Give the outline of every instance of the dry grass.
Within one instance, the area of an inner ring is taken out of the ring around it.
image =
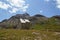
[[[24,30],[12,29],[2,29],[4,30],[0,30],[0,40],[60,40],[60,32],[52,32],[48,31],[36,30]]]

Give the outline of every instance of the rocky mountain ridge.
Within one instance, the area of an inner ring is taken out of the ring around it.
[[[1,22],[0,23],[0,28],[8,28],[21,29],[29,29],[29,28],[33,26],[31,25],[40,24],[47,24],[45,23],[49,20],[47,19],[51,19],[49,18],[48,18],[42,15],[38,14],[34,15],[35,16],[31,16],[27,13],[23,13],[25,14],[17,14],[8,19],[6,19]],[[52,17],[51,18],[58,18],[60,21],[60,16],[54,16]],[[22,22],[24,19],[24,21],[28,21],[30,22],[23,23],[22,24],[20,19],[22,19]],[[25,19],[26,19],[27,20],[25,20]],[[60,22],[59,21],[59,23],[60,23]]]

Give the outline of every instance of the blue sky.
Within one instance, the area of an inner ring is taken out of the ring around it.
[[[26,12],[30,14],[31,15],[39,14],[49,17],[56,15],[60,15],[60,0],[0,0],[0,21],[5,20],[3,19],[7,19],[14,15],[18,14],[22,14]]]

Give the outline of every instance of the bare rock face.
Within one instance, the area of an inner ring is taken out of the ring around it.
[[[16,29],[17,28],[21,29],[22,28],[22,24],[20,20],[22,17],[22,19],[26,19],[30,20],[28,18],[30,17],[29,14],[25,13],[26,14],[16,14],[16,15],[11,17],[11,18],[3,20],[4,21],[0,22],[0,27],[5,28],[12,28]],[[24,24],[26,24],[25,22]]]

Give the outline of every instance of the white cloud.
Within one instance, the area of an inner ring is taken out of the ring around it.
[[[12,9],[8,11],[11,13],[16,13],[17,11],[21,11],[25,12],[27,9],[29,5],[27,4],[26,4],[25,0],[5,0],[10,4],[8,4],[1,2],[0,3],[0,8],[5,9],[9,10],[7,9],[10,8]]]
[[[6,4],[2,2],[0,2],[0,8],[5,9],[7,9],[11,6],[8,4]]]
[[[58,6],[56,7],[60,9],[60,5],[56,5]]]
[[[52,0],[56,2],[56,7],[60,9],[60,0]],[[44,0],[45,2],[49,2],[51,0]]]
[[[44,0],[45,2],[49,2],[51,0]]]
[[[60,9],[60,0],[55,0],[57,5],[56,7]]]
[[[44,11],[40,10],[40,14],[41,13]]]
[[[8,2],[9,2],[11,6],[20,7],[24,6],[25,4],[25,0],[8,0]]]
[[[29,4],[28,4],[22,8],[23,12],[26,12],[26,10],[29,6]]]
[[[18,9],[16,8],[12,8],[14,9],[8,11],[11,13],[16,13],[17,10],[18,12]]]

